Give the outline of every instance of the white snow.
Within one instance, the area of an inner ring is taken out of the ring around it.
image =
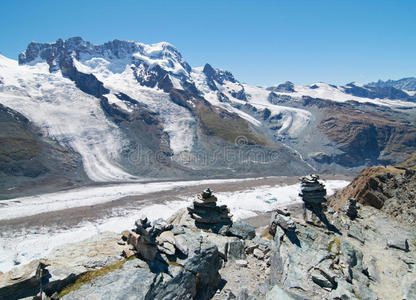
[[[305,110],[281,105],[274,105],[268,101],[269,91],[261,87],[257,87],[226,81],[222,86],[218,84],[217,86],[219,90],[229,98],[232,103],[242,105],[247,103],[260,110],[269,109],[273,115],[282,114],[282,126],[277,133],[281,135],[285,134],[293,137],[300,133],[304,127],[308,125],[311,117],[311,113]],[[213,105],[221,107],[231,112],[237,113],[241,117],[256,126],[261,126],[261,122],[248,114],[228,103],[220,102],[215,91],[212,91],[207,84],[206,75],[202,72],[203,68],[193,68],[191,75],[194,82],[198,89],[202,91],[205,99],[209,101]],[[249,99],[245,101],[234,98],[231,94],[232,91],[239,91],[243,87]]]
[[[343,88],[335,87],[325,83],[314,83],[319,88],[312,89],[308,86],[302,86],[298,85],[294,87],[295,91],[294,93],[287,93],[277,92],[277,94],[285,94],[293,97],[297,97],[308,96],[313,98],[317,98],[329,100],[337,102],[344,102],[352,100],[362,103],[371,103],[382,106],[395,107],[416,107],[415,103],[400,100],[390,99],[374,99],[359,97],[348,94],[344,92]],[[358,83],[357,86],[361,86]]]
[[[293,185],[271,186],[261,186],[246,190],[231,192],[215,193],[218,199],[218,204],[224,204],[228,206],[233,216],[233,220],[242,219],[255,216],[259,213],[272,211],[283,205],[302,201],[298,194],[300,190],[300,184],[295,184]],[[322,181],[326,187],[328,196],[333,195],[338,190],[343,188],[349,184],[349,181],[339,180],[330,180],[326,181]],[[183,198],[189,202],[192,198]]]
[[[191,76],[197,88],[203,93],[205,99],[213,105],[220,107],[232,113],[236,113],[242,118],[256,126],[261,126],[261,122],[256,119],[248,114],[234,107],[228,103],[219,101],[216,92],[211,90],[208,86],[206,82],[207,82],[206,75],[202,71],[202,67],[194,68],[192,69]],[[241,89],[238,85],[236,88],[235,84],[226,82],[225,88],[218,86],[219,90],[236,103],[244,104],[245,102],[241,100],[236,99],[231,96],[230,92],[234,87],[238,90]]]
[[[77,152],[81,154],[84,167],[87,174],[93,181],[123,181],[135,179],[131,175],[124,171],[117,163],[119,157],[118,154],[123,144],[123,136],[117,127],[106,118],[99,104],[99,100],[79,90],[72,81],[62,76],[60,72],[50,74],[46,63],[38,63],[34,65],[19,66],[16,61],[0,56],[0,71],[3,77],[4,84],[0,88],[0,103],[5,105],[21,113],[43,130],[44,134],[64,145],[68,145]]]
[[[58,230],[51,228],[45,228],[40,232],[35,232],[29,228],[26,232],[17,233],[7,237],[7,233],[3,233],[0,243],[0,272],[8,272],[16,263],[25,264],[33,260],[46,257],[52,249],[70,242],[78,242],[105,231],[118,232],[133,227],[135,220],[143,214],[154,220],[158,218],[168,218],[179,209],[190,205],[192,198],[183,197],[183,201],[172,201],[159,204],[148,205],[147,203],[133,211],[126,211],[120,216],[100,220],[95,223],[90,222],[81,224],[69,230]],[[230,193],[216,193],[219,204],[226,204],[234,215],[233,220],[255,216],[259,213],[271,211],[281,205],[301,201],[297,195],[300,188],[299,184],[283,186],[262,186],[247,190]],[[95,189],[85,193],[74,196],[74,191],[56,193],[58,197],[77,198],[79,202],[89,202],[91,195],[101,193],[103,197],[107,197],[116,186],[114,186],[104,191]],[[345,187],[349,182],[340,180],[327,180],[325,184],[329,195],[333,194],[336,190]],[[125,185],[121,185],[120,190],[116,188],[113,194],[120,193],[118,197],[132,192],[133,188],[129,190]],[[188,184],[204,184],[218,182],[228,182],[234,180],[207,180],[205,181],[188,182]],[[175,188],[183,183],[165,183],[171,186],[166,188]],[[141,193],[150,193],[153,188],[141,189]],[[152,184],[154,188],[160,188],[162,183]],[[73,196],[64,196],[66,192]],[[15,208],[20,211],[20,206]],[[53,210],[53,202],[50,206]],[[131,183],[132,187],[137,185]],[[40,195],[39,199],[45,197]],[[42,207],[47,207],[42,203]],[[2,211],[0,215],[3,219]]]
[[[416,91],[412,91],[404,90],[404,92],[406,92],[409,96],[413,96],[416,95]]]
[[[141,195],[161,191],[171,190],[180,187],[200,185],[206,185],[218,183],[233,182],[243,181],[248,179],[212,179],[208,180],[188,181],[163,182],[141,183],[133,183],[115,184],[92,187],[87,187],[33,196],[18,198],[7,200],[2,200],[0,208],[0,220],[5,220],[34,215],[54,211],[77,207],[87,206],[104,203],[119,199],[126,196]]]
[[[188,205],[186,201],[174,201],[161,204],[157,204],[140,207],[136,210],[128,212],[125,210],[124,215],[103,220],[98,220],[96,223],[88,222],[80,224],[70,230],[58,230],[51,228],[45,228],[41,231],[36,232],[29,229],[16,235],[0,238],[0,272],[6,272],[13,268],[16,262],[20,264],[26,264],[33,260],[46,257],[54,248],[65,244],[78,242],[105,231],[115,232],[119,233],[123,230],[133,227],[135,220],[139,218],[142,214],[146,215],[150,220],[154,220],[158,218],[167,218],[179,209]]]
[[[127,103],[121,100],[114,95],[115,94],[110,93],[108,94],[102,95],[108,99],[109,104],[114,104],[118,106],[122,109],[128,112],[132,112],[133,110],[133,109],[129,107]]]
[[[271,116],[282,114],[282,127],[278,130],[278,134],[282,135],[286,134],[292,137],[297,136],[309,123],[312,115],[309,111],[297,108],[290,107],[282,105],[277,105],[273,104],[268,101],[268,97],[270,92],[264,88],[260,87],[256,87],[244,85],[245,90],[250,96],[248,103],[261,110],[268,108],[271,112]]]
[[[121,92],[138,101],[147,105],[150,110],[158,113],[162,120],[165,132],[169,135],[171,148],[176,156],[182,152],[192,150],[195,133],[196,121],[190,112],[186,109],[172,102],[168,94],[159,89],[145,87],[140,85],[135,78],[130,62],[125,59],[110,59],[106,60],[105,58],[89,57],[82,56],[80,61],[75,60],[75,66],[83,72],[95,75],[104,85],[114,93]],[[175,76],[170,76],[173,81],[174,85],[180,85],[179,80]],[[124,63],[124,69],[120,68]],[[179,67],[175,67],[176,72]]]

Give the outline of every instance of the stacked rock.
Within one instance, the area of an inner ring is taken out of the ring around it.
[[[348,217],[352,220],[354,220],[358,215],[357,204],[357,200],[354,198],[349,198],[346,205],[346,213]]]
[[[217,206],[217,198],[213,195],[211,190],[208,188],[196,197],[198,198],[194,201],[192,206],[187,208],[190,215],[197,223],[201,223],[209,225],[215,225],[219,224],[228,225],[232,224],[232,216],[229,210],[226,205]]]
[[[157,233],[153,225],[152,227],[147,217],[143,216],[135,222],[136,228],[132,231],[127,231],[123,232],[123,239],[127,241],[128,244],[132,245],[139,255],[148,261],[154,260],[156,256],[158,251],[155,240]]]
[[[327,201],[326,196],[326,191],[325,187],[319,180],[319,176],[315,174],[311,174],[311,175],[300,178],[301,182],[301,191],[300,195],[305,203],[311,205],[318,205],[322,203]]]

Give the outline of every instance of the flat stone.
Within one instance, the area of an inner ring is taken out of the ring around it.
[[[186,255],[188,255],[188,250],[187,241],[184,235],[180,234],[181,235],[177,235],[174,237],[175,241],[175,247],[182,253]]]
[[[271,221],[271,224],[270,226],[274,226],[272,224],[275,223],[281,227],[283,229],[288,231],[292,231],[296,230],[296,225],[290,216],[280,215],[282,214],[276,213],[275,214]]]
[[[163,231],[156,239],[156,241],[161,244],[165,242],[168,242],[174,245],[175,243],[175,239],[174,235],[172,231]]]
[[[99,299],[113,299],[117,300],[128,299],[145,299],[148,292],[152,287],[156,275],[152,273],[147,269],[143,268],[136,268],[136,262],[133,260],[124,264],[122,269],[116,270],[105,275],[95,279],[90,283],[83,285],[79,289],[64,296],[60,299],[84,299],[88,300]]]
[[[247,267],[248,263],[246,260],[239,260],[241,259],[237,260],[236,259],[235,263],[237,266],[242,267]]]
[[[168,242],[164,242],[163,244],[157,246],[158,250],[168,255],[174,255],[175,253],[175,246],[173,244]]]
[[[320,270],[314,269],[311,273],[311,275],[312,281],[318,285],[323,288],[327,288],[332,289],[335,287],[333,282]]]
[[[233,223],[228,233],[239,238],[244,239],[248,239],[250,240],[254,238],[256,234],[255,229],[253,226],[243,221],[239,220],[239,221]]]
[[[407,239],[403,237],[399,236],[390,236],[387,241],[387,246],[391,248],[402,250],[406,252],[410,251],[409,250],[409,247]]]
[[[260,250],[256,248],[255,250],[254,248],[253,254],[255,257],[261,260],[265,259],[264,258],[264,253]]]
[[[124,249],[122,252],[122,256],[126,258],[127,258],[131,257],[135,255],[135,252],[133,250],[129,249]]]
[[[353,238],[357,240],[363,244],[364,244],[365,238],[364,238],[361,226],[360,226],[356,224],[352,224],[349,229],[347,234],[348,236]]]
[[[244,243],[240,240],[233,240],[235,241],[230,241],[228,244],[228,257],[231,259],[244,259],[246,258],[246,254],[244,248]]]

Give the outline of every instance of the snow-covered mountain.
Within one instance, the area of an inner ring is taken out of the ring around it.
[[[415,126],[416,104],[414,95],[403,90],[352,83],[341,87],[320,83],[307,86],[295,86],[289,82],[273,87],[255,87],[240,83],[230,72],[214,68],[208,64],[203,67],[192,68],[175,47],[165,42],[149,45],[136,42],[115,40],[101,45],[95,45],[78,37],[47,44],[31,42],[17,61],[0,56],[0,102],[6,109],[22,115],[30,122],[32,133],[38,130],[37,141],[65,149],[64,157],[79,157],[78,165],[82,165],[81,170],[75,162],[68,177],[74,172],[79,175],[79,183],[88,180],[97,182],[145,180],[159,178],[217,177],[297,174],[317,170],[338,171],[380,162],[394,162],[400,157],[415,150]],[[19,162],[24,169],[25,163],[35,158],[42,162],[42,154],[37,152],[32,156],[14,157],[4,149],[0,154],[1,169],[5,178],[2,189],[14,189],[28,180],[12,167]],[[3,138],[4,147],[10,149],[17,141]],[[55,168],[41,164],[47,174]],[[3,137],[13,137],[13,132],[2,132]],[[19,121],[7,120],[16,125]]]
[[[416,92],[416,78],[414,77],[407,77],[409,78],[404,78],[397,80],[390,80],[384,81],[380,80],[376,82],[369,83],[370,86],[387,87],[391,87],[409,92]],[[413,95],[415,94],[413,93],[409,93]]]

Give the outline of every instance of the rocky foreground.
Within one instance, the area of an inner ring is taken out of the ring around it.
[[[168,220],[159,219],[151,222],[144,216],[137,220],[133,229],[124,231],[121,235],[105,233],[80,243],[66,245],[56,249],[46,260],[36,261],[0,275],[0,299],[42,298],[47,299],[264,299],[416,299],[416,225],[411,221],[416,203],[414,186],[416,175],[413,164],[382,168],[376,172],[366,169],[345,189],[338,193],[327,202],[325,188],[316,176],[303,177],[301,194],[304,204],[302,208],[286,207],[273,212],[267,226],[256,228],[243,221],[232,222],[231,213],[227,207],[217,205],[216,198],[209,189],[197,196],[190,207],[179,211]],[[368,201],[376,197],[380,201]]]

